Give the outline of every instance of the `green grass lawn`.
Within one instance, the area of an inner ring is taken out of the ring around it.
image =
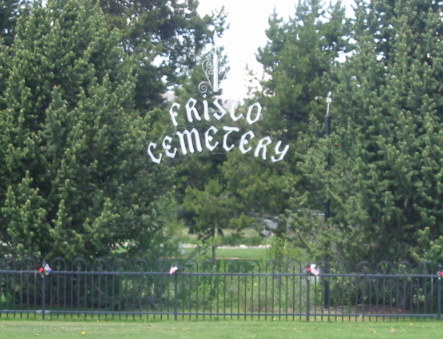
[[[216,254],[217,258],[222,259],[230,258],[243,259],[262,259],[265,257],[267,249],[261,248],[220,248],[216,250]]]
[[[443,321],[406,321],[352,322],[331,322],[273,321],[180,321],[147,322],[87,321],[50,321],[6,320],[2,319],[0,323],[0,338],[68,338],[154,338],[169,339],[194,338],[210,339],[269,338],[421,338],[440,338],[443,330]]]
[[[252,259],[260,260],[266,257],[267,248],[217,248],[216,253],[216,259],[247,259],[254,260]],[[208,260],[212,254],[210,248],[204,255]],[[185,251],[184,256],[188,255],[194,250],[190,248],[186,248]]]

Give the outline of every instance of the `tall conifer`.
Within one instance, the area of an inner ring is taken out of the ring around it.
[[[2,175],[0,191],[2,247],[4,253],[43,256],[61,255],[66,257],[107,255],[119,245],[129,250],[156,250],[154,243],[160,227],[152,217],[161,198],[159,170],[148,170],[144,156],[147,125],[135,112],[133,102],[135,81],[132,65],[121,51],[117,32],[109,30],[100,7],[90,0],[49,0],[45,6],[35,2],[29,16],[20,19],[17,29],[17,35],[8,59],[9,73],[5,80],[4,106],[0,112]]]
[[[442,154],[443,146],[441,113],[442,109],[442,23],[441,19],[442,7],[441,1],[399,1],[373,0],[368,3],[358,2],[354,34],[355,54],[344,63],[338,73],[338,84],[334,87],[333,124],[333,135],[325,147],[311,150],[311,161],[305,164],[305,170],[313,181],[326,178],[318,160],[332,153],[333,163],[325,182],[332,205],[334,228],[326,233],[335,240],[335,250],[341,257],[375,261],[385,259],[395,260],[417,258],[416,248],[421,247],[420,254],[427,251],[416,239],[428,228],[429,241],[438,238],[443,231],[442,216]],[[318,241],[319,248],[325,242]]]

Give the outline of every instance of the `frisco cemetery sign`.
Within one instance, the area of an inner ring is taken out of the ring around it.
[[[147,155],[155,163],[160,164],[164,157],[175,158],[179,152],[183,155],[203,152],[205,148],[208,152],[223,151],[229,152],[237,147],[242,154],[252,153],[255,157],[276,162],[283,160],[290,145],[283,146],[281,140],[275,141],[269,136],[257,137],[251,129],[253,125],[259,121],[262,115],[262,106],[257,102],[250,105],[245,113],[238,113],[239,101],[228,102],[217,96],[210,100],[205,99],[210,87],[215,94],[219,91],[219,76],[217,48],[215,45],[210,54],[202,63],[207,80],[199,84],[199,90],[202,95],[203,99],[199,101],[191,97],[187,101],[183,108],[178,102],[173,102],[169,110],[170,119],[175,129],[173,134],[164,136],[161,143],[150,142],[147,149]],[[226,124],[216,127],[212,125],[203,129],[197,129],[196,124],[208,123],[220,120]],[[178,118],[185,118],[191,129],[180,129]],[[232,124],[240,120],[247,121],[243,129]]]

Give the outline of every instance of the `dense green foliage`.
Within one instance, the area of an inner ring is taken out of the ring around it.
[[[275,252],[292,259],[294,252],[290,245],[311,249],[305,238],[316,240],[313,224],[324,228],[321,218],[313,217],[323,212],[323,204],[326,200],[322,183],[326,166],[326,161],[321,168],[324,173],[318,173],[320,177],[310,178],[311,173],[303,167],[309,160],[310,149],[317,149],[323,137],[323,119],[326,109],[327,96],[333,85],[332,71],[340,54],[347,52],[349,48],[349,22],[345,17],[344,9],[339,3],[325,9],[321,1],[314,0],[300,2],[296,9],[295,16],[285,22],[274,14],[270,19],[270,25],[267,31],[268,41],[267,45],[259,51],[258,58],[270,78],[262,83],[263,93],[259,95],[267,111],[265,128],[271,129],[283,139],[291,144],[290,158],[278,167],[270,166],[269,170],[274,174],[271,183],[277,183],[280,210],[274,211],[282,216],[280,223],[280,235],[284,238],[279,241],[286,250]]]
[[[332,205],[333,217],[327,224],[309,223],[309,228],[301,226],[299,237],[309,238],[318,255],[332,254],[334,258],[377,261],[384,259],[428,259],[439,261],[443,259],[440,253],[427,256],[431,248],[441,242],[443,201],[442,170],[443,135],[441,131],[442,87],[442,5],[435,1],[384,1],[376,0],[369,3],[359,2],[353,27],[353,54],[333,72],[334,80],[333,85],[334,101],[332,105],[333,125],[333,135],[324,142],[320,141],[311,148],[305,161],[301,166],[310,183],[319,183]],[[325,175],[326,162],[329,158],[333,162]],[[311,190],[308,195],[315,197],[317,193]]]
[[[0,36],[5,44],[10,45],[13,41],[15,34],[15,28],[17,19],[20,15],[25,13],[26,5],[31,0],[3,0],[0,4]]]
[[[442,158],[443,145],[442,122],[442,100],[443,50],[441,36],[443,25],[441,20],[442,4],[435,1],[385,2],[373,1],[364,13],[364,5],[357,13],[356,28],[356,54],[340,72],[340,83],[337,87],[337,142],[341,145],[337,152],[338,159],[346,159],[346,169],[343,161],[337,162],[339,178],[333,178],[332,187],[346,187],[346,192],[342,189],[334,191],[337,201],[343,208],[338,208],[336,223],[350,230],[350,236],[354,241],[349,250],[360,256],[374,259],[389,258],[410,258],[418,246],[421,253],[430,246],[416,242],[419,234],[429,227],[431,240],[440,237],[443,231],[442,215],[443,211]]]
[[[204,46],[212,40],[211,28],[217,27],[220,34],[223,30],[224,15],[215,18],[210,16],[200,17],[197,12],[198,2],[194,0],[187,1],[169,0],[137,0],[133,1],[115,0],[99,0],[100,4],[107,17],[107,20],[111,27],[117,27],[120,31],[122,45],[126,54],[131,55],[136,62],[135,70],[137,75],[135,94],[135,103],[137,108],[144,113],[162,104],[163,100],[162,96],[168,87],[179,83],[189,72],[193,67]]]
[[[165,223],[168,217],[169,187],[162,182],[168,182],[168,172],[151,165],[146,161],[144,148],[150,124],[149,115],[140,115],[135,106],[136,76],[137,63],[120,47],[121,36],[117,30],[110,30],[100,7],[90,0],[64,1],[53,0],[44,5],[35,2],[27,15],[21,15],[16,30],[16,37],[12,46],[1,51],[0,146],[0,165],[1,244],[3,253],[39,256],[102,256],[123,245],[126,251],[148,256],[152,253],[160,254],[167,243]]]

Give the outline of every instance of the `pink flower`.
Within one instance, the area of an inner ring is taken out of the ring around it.
[[[307,272],[315,276],[319,276],[320,274],[320,269],[316,264],[312,264],[306,268],[306,272]]]

